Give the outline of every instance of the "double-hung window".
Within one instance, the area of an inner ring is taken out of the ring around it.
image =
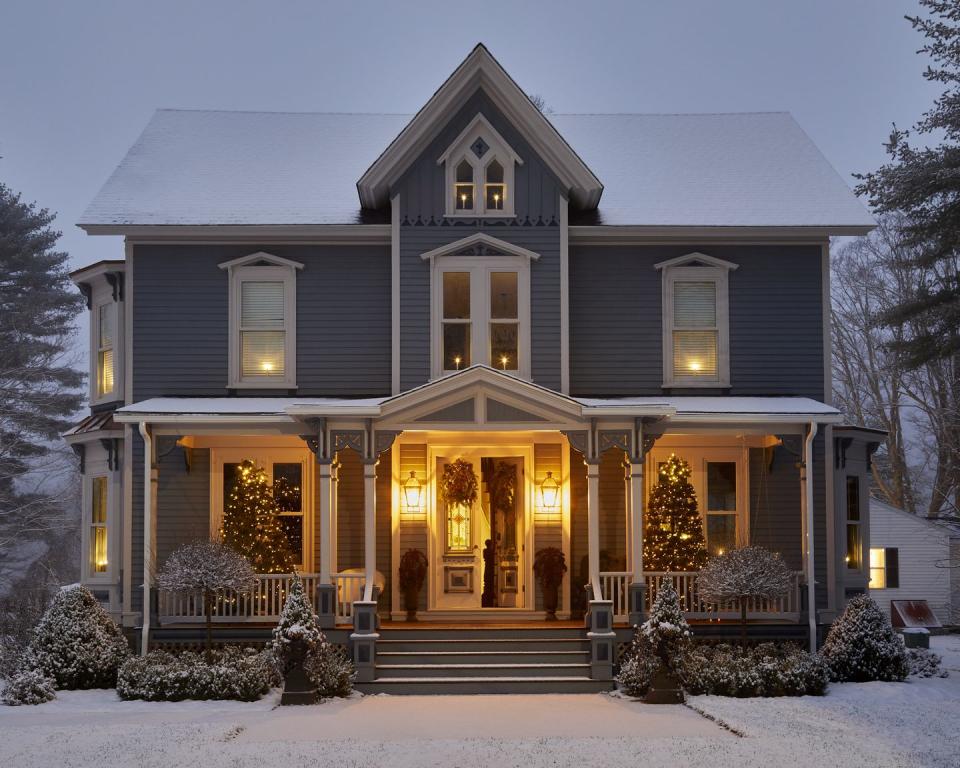
[[[96,378],[96,398],[100,399],[114,392],[114,357],[116,305],[112,303],[106,303],[98,306],[96,319],[97,323]]]
[[[89,569],[91,574],[99,574],[106,573],[109,567],[108,546],[108,478],[104,476],[96,476],[91,479],[89,522]]]
[[[434,259],[433,276],[433,329],[432,374],[434,378],[455,372],[476,364],[482,364],[525,378],[530,378],[530,259],[528,255],[502,255],[468,256],[452,255]]]
[[[302,265],[267,254],[261,253],[219,265],[229,271],[230,291],[230,340],[229,361],[230,371],[228,388],[296,388],[296,272]]]
[[[729,349],[728,273],[737,266],[702,254],[691,254],[656,265],[663,273],[662,305],[663,339],[663,387],[724,387],[730,384]]]
[[[862,566],[863,543],[860,508],[860,481],[858,476],[848,475],[846,479],[846,551],[845,560],[847,569],[859,571]]]
[[[899,588],[899,548],[871,548],[869,554],[870,560],[869,581],[868,585],[869,589],[892,589]]]

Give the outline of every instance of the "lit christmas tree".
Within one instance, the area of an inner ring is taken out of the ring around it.
[[[680,572],[699,571],[707,561],[704,533],[695,492],[690,480],[690,467],[688,463],[672,453],[665,463],[658,469],[658,483],[651,491],[645,515],[643,550],[643,561],[645,570],[667,572]]]
[[[288,573],[293,570],[293,561],[279,517],[280,508],[275,498],[265,471],[246,459],[237,467],[235,480],[225,504],[223,525],[221,531],[221,541],[246,557],[257,574]]]

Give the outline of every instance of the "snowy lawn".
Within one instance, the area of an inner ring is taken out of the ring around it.
[[[960,635],[934,639],[935,649],[944,655],[952,677],[908,682],[833,685],[827,697],[740,700],[715,697],[692,697],[690,704],[745,735],[737,736],[685,706],[652,707],[612,696],[360,697],[304,708],[276,708],[277,692],[255,703],[217,702],[148,703],[119,701],[112,691],[60,692],[58,701],[34,707],[0,707],[0,765],[31,766],[205,766],[284,766],[307,765],[347,767],[478,766],[564,766],[584,763],[627,768],[641,764],[671,766],[872,766],[957,766],[960,741]]]

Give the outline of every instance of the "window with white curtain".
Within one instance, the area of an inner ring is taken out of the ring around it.
[[[114,378],[115,308],[115,304],[107,303],[99,306],[97,316],[97,382],[96,389],[98,399],[114,392]]]
[[[229,388],[296,388],[296,342],[295,335],[296,305],[296,272],[302,265],[265,254],[255,254],[251,257],[219,265],[230,272],[230,367]]]
[[[721,387],[730,385],[729,357],[728,273],[735,265],[697,253],[656,266],[663,269],[663,325],[664,387]]]

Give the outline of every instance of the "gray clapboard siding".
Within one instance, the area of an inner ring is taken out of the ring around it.
[[[347,449],[338,453],[339,466],[337,488],[337,571],[364,567],[364,546],[363,542],[364,510],[363,467],[359,456],[355,451]]]
[[[453,117],[395,186],[392,192],[400,194],[400,296],[401,389],[405,390],[427,382],[430,372],[430,265],[420,261],[422,253],[480,231],[529,249],[541,255],[531,268],[531,321],[532,375],[537,383],[556,389],[560,386],[560,221],[559,203],[560,187],[552,173],[523,138],[480,90]],[[516,167],[514,197],[516,217],[510,220],[463,220],[452,224],[443,218],[445,210],[444,168],[437,165],[437,159],[478,112],[482,113],[525,162]]]
[[[563,445],[559,443],[537,443],[534,447],[534,458],[533,479],[535,492],[537,499],[533,512],[534,516],[534,555],[544,548],[552,547],[562,551],[562,516],[559,510],[555,513],[548,515],[538,514],[537,505],[539,501],[539,489],[549,470],[558,482],[562,480],[562,457]],[[535,609],[543,610],[543,598],[541,586],[535,576]],[[563,590],[561,586],[561,611],[567,607],[562,604]],[[568,574],[563,578],[570,579],[568,562]]]
[[[623,463],[624,455],[622,451],[614,449],[603,453],[601,458],[599,483],[600,499],[600,538],[601,570],[621,571],[626,569],[626,489]]]
[[[160,441],[158,467],[156,539],[157,567],[161,567],[172,551],[182,544],[199,540],[208,540],[210,535],[210,449],[196,449],[192,451],[191,469],[188,473],[185,463],[183,449],[174,446],[172,438],[165,438]]]
[[[797,395],[822,399],[824,377],[821,284],[821,252],[819,246],[756,245],[718,246],[692,244],[635,246],[571,245],[570,250],[570,344],[571,392],[576,395],[615,396],[662,394],[661,279],[653,265],[667,259],[697,251],[739,264],[729,277],[731,395]]]
[[[399,481],[401,485],[409,477],[411,471],[415,471],[422,484],[421,501],[424,511],[421,515],[413,516],[400,514],[399,531],[399,557],[403,557],[404,553],[410,549],[417,549],[427,556],[429,544],[428,539],[429,531],[426,520],[426,485],[428,476],[427,463],[427,444],[400,444],[399,449]],[[418,610],[426,610],[430,576],[433,568],[428,568],[427,577],[418,599]],[[394,607],[398,610],[403,608],[403,595],[400,594],[400,605]]]
[[[802,521],[800,477],[796,464],[801,447],[801,439],[794,436],[785,436],[785,445],[774,448],[767,452],[759,448],[750,448],[749,459],[750,495],[749,499],[750,521],[749,527],[751,544],[779,552],[791,570],[803,569],[802,542]],[[772,466],[768,463],[772,451]]]
[[[384,574],[384,587],[378,603],[378,610],[389,612],[392,606],[392,581],[394,577],[394,564],[392,560],[392,454],[393,448],[381,454],[376,472],[376,498],[375,513],[377,570]]]
[[[192,245],[136,245],[134,249],[135,275],[132,288],[134,296],[134,401],[157,396],[225,396],[228,382],[228,276],[217,264],[261,250],[305,264],[297,276],[297,394],[354,397],[389,395],[391,374],[390,257],[389,246],[251,245]]]

